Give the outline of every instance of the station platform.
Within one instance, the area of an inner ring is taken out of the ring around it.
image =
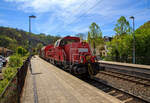
[[[43,60],[37,56],[31,59],[31,64],[32,70],[28,69],[24,87],[22,93],[21,99],[21,103],[122,103],[122,102],[115,98],[109,95],[85,82],[58,68]]]

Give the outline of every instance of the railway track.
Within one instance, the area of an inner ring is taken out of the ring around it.
[[[126,74],[112,71],[100,71],[100,74],[104,74],[107,75],[121,79],[122,79],[132,82],[136,82],[134,83],[138,84],[146,86],[150,86],[150,79],[144,78],[139,77]]]
[[[150,103],[140,98],[130,94],[124,91],[118,89],[109,85],[108,85],[102,81],[99,81],[99,79],[94,77],[95,78],[89,79],[81,79],[84,81],[92,85],[108,94],[115,97],[116,98],[120,100],[124,103]]]
[[[122,91],[123,92],[124,92],[134,97],[138,98],[138,100],[142,100],[144,101],[139,103],[150,103],[150,97],[149,99],[150,92],[149,94],[150,90],[150,80],[146,78],[136,77],[138,76],[133,76],[129,74],[122,73],[111,71],[100,71],[96,79],[94,79],[105,84],[106,85],[112,86],[112,87]]]

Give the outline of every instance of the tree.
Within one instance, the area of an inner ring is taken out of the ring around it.
[[[135,52],[136,55],[137,63],[148,64],[150,64],[149,59],[150,61],[150,21],[149,21],[145,23],[137,29],[135,31],[135,36],[136,44],[135,42],[136,46],[135,45],[136,49],[135,47],[136,54]]]
[[[133,53],[132,55],[133,50],[132,52],[133,44],[133,35],[132,35],[126,34],[128,35],[116,35],[114,36],[112,41],[107,43],[108,50],[109,52],[108,54],[111,58],[112,61],[114,56],[115,58],[115,60],[119,61],[119,59],[124,62],[132,62],[132,57]],[[150,21],[145,23],[143,23],[145,24],[139,27],[139,28],[135,30],[135,41],[136,39],[135,46],[136,62],[136,63],[141,64],[150,64],[149,59],[150,61],[150,41],[149,43],[150,39]],[[118,59],[116,58],[120,58]]]
[[[128,35],[130,34],[130,27],[129,23],[124,16],[122,16],[117,20],[117,24],[115,26],[114,31],[115,31],[117,35],[114,36],[112,41],[108,43],[107,44],[108,49],[109,47],[109,52],[108,54],[114,58],[115,56],[115,60],[118,61],[119,61],[120,57],[122,59],[126,58],[130,56],[131,58],[132,50],[132,35]],[[125,34],[127,35],[124,35]]]
[[[129,23],[124,16],[122,16],[117,20],[117,24],[115,26],[114,30],[116,33],[116,34],[120,35],[125,34],[129,34],[130,32],[130,28]]]
[[[102,37],[102,33],[100,27],[94,22],[90,25],[89,29],[91,30],[88,32],[88,39],[87,37],[88,41],[94,49],[94,55],[96,51],[95,50],[96,47],[101,44],[104,44]]]
[[[20,47],[17,48],[17,54],[19,54],[21,56],[25,56],[27,54],[27,50],[20,46]]]
[[[43,44],[42,43],[38,43],[37,46],[37,52],[41,51],[40,50],[43,46]]]
[[[93,48],[95,44],[95,46],[99,45],[100,41],[101,43],[102,37],[102,33],[100,28],[94,21],[89,28],[90,28],[90,31],[88,33],[88,41],[89,43],[90,41]]]
[[[109,51],[108,56],[112,57],[112,59],[116,59],[114,60],[119,61],[120,57],[122,60],[123,58],[125,62],[127,58],[132,56],[132,35],[115,35],[113,38],[113,40],[107,43],[108,51]]]

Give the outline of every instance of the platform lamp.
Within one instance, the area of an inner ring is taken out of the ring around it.
[[[36,16],[32,15],[30,16],[29,17],[29,33],[31,33],[31,18],[36,18]]]
[[[32,18],[36,18],[36,16],[32,15],[30,16],[29,17],[29,36],[31,33],[31,20]],[[30,39],[29,41],[29,51],[31,52]]]
[[[134,24],[135,26],[134,22],[135,24],[134,19],[135,19],[134,16],[132,16],[129,18],[133,20],[133,64],[135,64],[135,32],[134,34],[135,30]]]

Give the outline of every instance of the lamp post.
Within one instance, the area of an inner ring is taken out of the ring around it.
[[[135,64],[135,35],[134,30],[135,32],[134,25],[134,18],[135,20],[134,16],[132,16],[129,18],[133,20],[133,64]]]
[[[31,33],[31,20],[32,18],[36,18],[36,16],[32,15],[30,16],[29,17],[29,36]],[[29,41],[29,51],[31,52],[30,39]]]
[[[30,16],[29,17],[29,35],[31,32],[31,18],[36,18],[36,16],[32,15]]]

